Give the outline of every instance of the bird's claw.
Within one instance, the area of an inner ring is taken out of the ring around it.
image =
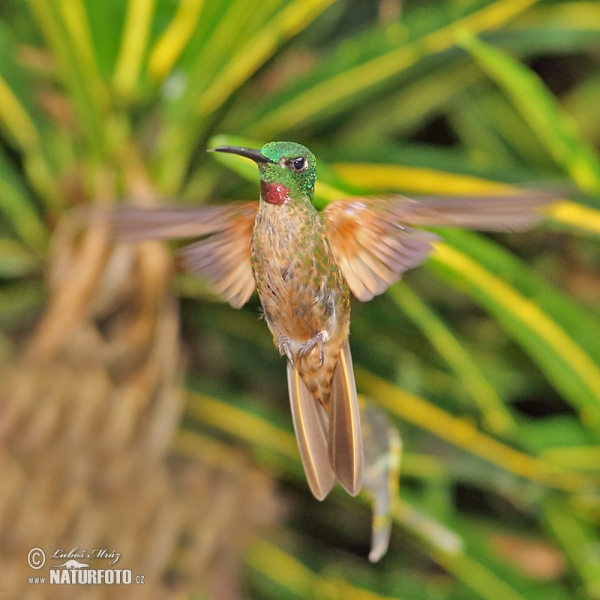
[[[310,339],[301,346],[300,347],[297,353],[297,357],[298,359],[306,357],[316,346],[318,348],[319,356],[319,368],[324,364],[324,358],[323,343],[329,339],[329,335],[326,331],[322,331],[317,334]]]
[[[292,366],[294,365],[294,358],[291,347],[289,337],[282,335],[278,339],[278,349],[281,356],[285,355]]]

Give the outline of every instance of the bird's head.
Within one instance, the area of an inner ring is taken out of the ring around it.
[[[259,150],[232,146],[219,146],[213,151],[232,153],[252,159],[258,164],[261,182],[261,199],[271,204],[285,204],[293,199],[308,198],[312,199],[316,177],[316,160],[314,156],[305,146],[292,142],[269,142]]]

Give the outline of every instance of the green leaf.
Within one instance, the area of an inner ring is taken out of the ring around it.
[[[9,161],[1,147],[0,148],[0,215],[9,221],[13,230],[28,247],[37,252],[41,252],[46,246],[48,234],[19,175]]]
[[[398,305],[417,325],[454,372],[473,402],[480,410],[487,427],[496,434],[506,434],[514,431],[516,425],[511,415],[491,383],[483,374],[472,356],[451,330],[433,310],[407,285],[402,282],[390,288],[389,295]]]
[[[9,330],[11,326],[17,323],[22,319],[27,317],[30,318],[42,309],[44,297],[43,291],[39,283],[25,282],[20,283],[0,286],[0,323]]]
[[[592,74],[590,77],[582,81],[566,94],[564,101],[565,110],[576,120],[580,131],[585,131],[588,138],[597,145],[600,140],[600,119],[598,115],[597,105],[597,101],[600,96],[600,74]]]
[[[3,130],[8,132],[11,145],[16,147],[24,156],[24,167],[33,187],[40,192],[51,208],[58,210],[61,205],[55,179],[50,166],[50,161],[42,129],[44,119],[31,97],[31,91],[26,84],[26,71],[17,64],[17,49],[16,40],[0,20],[0,124]],[[10,192],[7,192],[7,202],[14,204],[15,200]],[[6,173],[6,165],[2,170]],[[30,228],[35,228],[35,222]]]
[[[41,270],[41,263],[39,257],[34,254],[24,246],[15,240],[4,238],[0,238],[0,278],[14,278],[26,276]]]
[[[147,44],[155,8],[156,0],[128,0],[123,33],[118,57],[113,78],[113,85],[117,93],[126,98],[131,97],[137,89],[139,76],[142,66],[142,62],[146,54]]]
[[[483,43],[472,36],[466,34],[462,36],[462,45],[471,53],[478,63],[495,82],[503,88],[523,117],[545,145],[558,164],[564,167],[578,185],[585,191],[600,191],[600,158],[589,142],[580,134],[573,119],[562,110],[554,97],[535,73],[508,55]]]
[[[452,20],[443,13],[433,13],[427,9],[417,13],[412,29],[410,42],[405,43],[406,31],[403,26],[391,25],[388,30],[373,32],[368,47],[370,52],[364,50],[365,40],[359,38],[348,44],[329,61],[323,63],[307,81],[301,81],[285,89],[280,98],[275,97],[265,104],[260,114],[255,116],[251,125],[242,132],[250,136],[272,137],[276,131],[293,129],[310,119],[323,119],[344,108],[366,98],[370,94],[378,93],[408,69],[429,56],[444,52],[455,46],[457,30],[465,29],[478,33],[494,30],[529,8],[537,0],[497,0]],[[413,15],[409,14],[405,20],[410,21]]]
[[[550,497],[543,504],[544,516],[547,525],[563,548],[583,582],[590,599],[600,599],[600,557],[598,551],[598,544],[597,531],[590,525],[581,519],[562,498]]]
[[[87,13],[81,0],[73,0],[61,3],[38,0],[29,0],[29,6],[58,62],[65,82],[71,94],[80,120],[87,137],[88,145],[97,157],[101,157],[107,148],[106,131],[106,122],[109,99],[108,92],[99,72]]]
[[[600,326],[595,318],[588,314],[548,285],[544,284],[500,247],[471,233],[447,230],[443,234],[449,244],[440,246],[430,261],[451,284],[465,290],[489,311],[515,340],[526,349],[552,383],[579,412],[582,423],[600,436]]]
[[[441,439],[516,475],[560,489],[575,490],[584,488],[590,481],[587,477],[566,471],[539,460],[502,443],[480,431],[471,421],[454,416],[425,399],[400,388],[360,368],[356,368],[355,372],[359,389],[375,399],[392,414],[429,432]]]

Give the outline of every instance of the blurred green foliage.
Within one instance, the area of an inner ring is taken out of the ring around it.
[[[212,198],[258,197],[255,168],[227,156],[206,156],[204,149],[214,144],[292,139],[309,146],[320,160],[317,204],[354,193],[485,193],[527,182],[567,182],[592,197],[600,193],[600,68],[600,4],[592,1],[480,0],[381,1],[289,0],[4,0],[0,10],[0,349],[5,358],[14,351],[18,333],[30,326],[44,306],[43,272],[51,231],[61,215],[73,205],[126,195],[129,172],[143,164],[160,194],[196,204]],[[404,444],[400,498],[393,513],[395,525],[389,554],[375,567],[367,562],[370,521],[368,507],[336,490],[322,505],[310,498],[291,437],[283,367],[264,324],[257,321],[257,301],[238,312],[214,302],[204,285],[182,275],[173,284],[183,298],[183,335],[190,353],[190,411],[175,448],[193,455],[207,437],[247,446],[280,483],[291,504],[286,524],[255,544],[247,558],[247,595],[254,598],[362,598],[523,600],[600,599],[600,418],[599,201],[564,200],[553,207],[547,224],[532,234],[483,236],[459,231],[440,231],[446,241],[425,266],[371,304],[354,306],[351,338],[359,388],[387,410],[401,431]]]

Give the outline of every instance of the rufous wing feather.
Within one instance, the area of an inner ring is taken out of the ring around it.
[[[329,424],[327,415],[321,405],[311,394],[295,367],[288,362],[287,367],[288,388],[294,427],[300,454],[307,480],[312,493],[318,500],[323,500],[334,485],[336,478],[329,460],[327,445],[327,440]]]
[[[349,343],[345,341],[342,347],[339,358],[333,373],[330,404],[328,449],[330,462],[336,477],[347,491],[354,496],[358,494],[362,486],[363,468],[363,451],[362,434],[359,408]]]
[[[440,239],[433,233],[416,229],[403,225],[389,214],[388,206],[379,199],[362,199],[354,198],[335,202],[328,205],[323,212],[327,224],[328,236],[333,254],[353,294],[361,301],[367,301],[382,293],[391,285],[399,280],[404,272],[422,263],[433,248],[432,243]]]
[[[217,294],[235,308],[243,306],[251,296],[256,287],[251,264],[250,241],[255,218],[258,210],[258,202],[236,202],[220,206],[147,208],[129,207],[118,208],[110,213],[109,218],[114,237],[119,240],[135,242],[154,239],[171,239],[193,237],[204,238],[178,251],[183,267],[190,272],[208,280]]]
[[[511,193],[480,197],[470,196],[427,197],[414,200],[399,195],[383,197],[351,198],[334,202],[328,205],[323,212],[327,224],[332,251],[354,295],[362,302],[382,293],[401,278],[403,272],[422,263],[432,249],[432,244],[441,238],[432,233],[413,228],[412,225],[434,227],[456,227],[486,231],[517,231],[529,228],[545,217],[538,209],[556,201],[558,196],[549,191],[539,190],[524,190]]]

